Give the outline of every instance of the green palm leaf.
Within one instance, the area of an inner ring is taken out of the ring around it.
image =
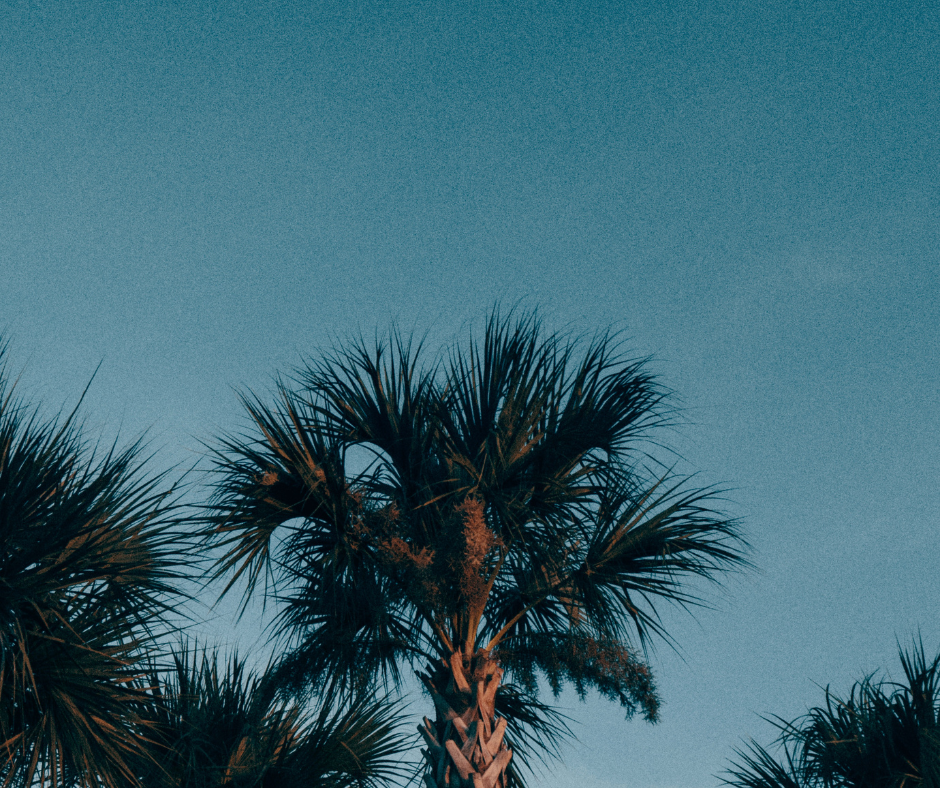
[[[785,765],[779,763],[761,747],[752,744],[750,753],[737,752],[741,761],[729,770],[726,784],[751,788],[782,785],[804,788],[906,788],[936,785],[940,769],[940,750],[937,746],[940,729],[940,656],[928,663],[921,641],[909,652],[900,653],[905,682],[897,683],[866,677],[853,685],[847,697],[839,697],[826,687],[824,704],[813,708],[804,716],[792,722],[775,718],[787,761]]]

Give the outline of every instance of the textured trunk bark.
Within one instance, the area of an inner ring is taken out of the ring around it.
[[[481,649],[468,658],[458,651],[448,660],[428,667],[428,673],[419,673],[434,702],[437,719],[433,722],[426,717],[419,730],[428,746],[422,752],[429,767],[424,778],[427,788],[505,788],[505,772],[513,755],[504,742],[507,719],[495,717],[495,698],[503,671],[487,652]]]

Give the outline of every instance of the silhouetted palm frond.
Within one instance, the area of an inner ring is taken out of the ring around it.
[[[848,696],[842,699],[826,688],[824,705],[812,708],[806,715],[792,722],[775,719],[788,763],[781,765],[759,746],[752,744],[750,753],[737,752],[742,761],[729,770],[726,784],[748,788],[759,788],[783,785],[808,788],[912,788],[937,785],[940,763],[940,655],[930,663],[926,660],[922,642],[917,642],[910,652],[901,651],[900,656],[905,682],[897,683],[867,677],[853,685]],[[790,783],[781,782],[785,773]]]
[[[400,732],[400,720],[388,699],[359,699],[332,709],[329,697],[322,697],[320,710],[310,716],[296,703],[285,698],[270,674],[254,675],[237,656],[222,662],[217,654],[184,649],[176,653],[169,672],[154,671],[148,709],[154,734],[150,757],[139,762],[141,784],[153,788],[278,788],[313,785],[325,788],[374,788],[392,783],[404,774],[398,758],[408,739]]]
[[[496,696],[496,709],[498,714],[508,720],[507,734],[509,746],[517,754],[507,773],[507,786],[521,788],[525,785],[524,774],[537,774],[544,764],[538,755],[549,759],[559,757],[561,746],[567,741],[573,740],[574,736],[567,722],[567,718],[552,707],[538,700],[537,693],[512,684],[502,684]]]
[[[164,477],[145,477],[140,444],[96,454],[83,440],[74,413],[64,418],[44,420],[37,410],[16,398],[0,367],[0,753],[5,764],[1,773],[3,785],[72,784],[118,786],[131,777],[130,761],[148,733],[137,711],[143,692],[138,681],[150,627],[169,609],[182,563],[176,525],[176,503]]]
[[[735,750],[740,762],[730,768],[725,779],[726,784],[747,788],[805,788],[806,784],[803,779],[799,764],[794,762],[793,754],[787,749],[783,750],[783,764],[769,752],[755,742],[751,742],[747,750]]]

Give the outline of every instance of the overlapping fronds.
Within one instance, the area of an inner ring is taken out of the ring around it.
[[[290,777],[284,784],[293,788],[301,788],[312,783],[329,788],[371,788],[399,781],[408,771],[402,762],[402,754],[415,737],[402,733],[403,708],[387,696],[376,698],[364,696],[332,711],[325,704],[313,723],[303,729],[300,743],[286,763],[286,770]]]
[[[535,317],[492,314],[480,341],[434,355],[397,335],[372,347],[361,341],[306,364],[293,388],[281,384],[273,407],[250,395],[244,401],[254,426],[247,435],[226,438],[216,450],[216,493],[207,516],[207,536],[224,550],[218,573],[253,580],[268,571],[282,606],[276,629],[296,647],[285,663],[295,677],[330,677],[341,687],[398,678],[396,665],[418,656],[448,659],[456,651],[469,656],[478,648],[503,654],[510,670],[529,681],[513,657],[540,643],[548,649],[537,665],[553,681],[572,680],[579,689],[592,686],[653,718],[656,698],[631,645],[665,634],[656,612],[662,601],[690,605],[699,601],[689,579],[717,579],[723,571],[744,565],[744,545],[736,522],[719,511],[717,493],[669,474],[652,475],[643,470],[659,429],[670,417],[667,394],[643,363],[622,358],[615,338],[605,334],[585,344],[544,333]],[[352,449],[368,451],[368,466],[351,473],[346,455]]]
[[[474,344],[451,354],[446,373],[446,384],[438,411],[448,459],[487,503],[506,543],[526,538],[533,525],[547,526],[568,518],[567,509],[592,492],[591,471],[628,454],[668,419],[666,393],[641,362],[626,361],[618,354],[615,339],[605,334],[582,348],[555,335],[543,336],[535,316],[503,321],[495,312],[488,321],[481,348]]]
[[[255,676],[237,656],[222,661],[218,654],[184,649],[176,653],[169,672],[154,671],[149,706],[154,734],[152,749],[158,758],[141,761],[140,783],[151,788],[283,788],[315,785],[326,788],[375,788],[395,781],[403,775],[398,756],[406,743],[397,714],[387,699],[358,700],[332,709],[328,697],[321,697],[322,705],[313,715],[305,714],[302,707],[285,699],[270,673]]]
[[[718,491],[690,488],[680,479],[641,481],[642,477],[613,466],[605,467],[595,496],[581,509],[570,528],[551,541],[547,533],[524,544],[510,556],[505,570],[495,584],[487,612],[486,635],[498,635],[497,624],[514,637],[548,633],[575,628],[595,633],[598,638],[614,638],[628,643],[635,636],[642,645],[652,634],[669,639],[659,622],[656,603],[664,601],[689,606],[701,601],[687,586],[690,576],[717,580],[724,571],[744,564],[737,522],[720,514]]]
[[[0,752],[4,757],[3,785],[28,786],[37,781],[48,785],[97,784],[98,780],[109,786],[134,784],[130,763],[148,732],[138,712],[143,693],[138,682],[142,669],[135,659],[139,645],[123,621],[85,607],[47,615],[44,619],[23,616],[6,628],[3,639],[3,662],[0,677]]]
[[[421,622],[415,620],[414,613],[402,601],[393,582],[367,567],[358,567],[340,574],[326,573],[309,577],[309,582],[297,584],[292,593],[286,594],[276,625],[285,638],[296,632],[278,673],[293,691],[301,694],[307,684],[325,685],[344,694],[363,692],[378,681],[385,685],[398,685],[400,678],[400,664],[428,654],[428,643],[420,637]]]
[[[918,642],[910,651],[900,653],[905,682],[898,683],[867,677],[853,685],[847,697],[840,697],[826,687],[824,705],[813,708],[804,716],[792,722],[774,719],[781,732],[778,744],[783,750],[784,764],[758,744],[752,742],[747,751],[738,751],[739,762],[730,767],[725,784],[750,788],[912,788],[937,785],[940,778],[940,656],[930,662],[926,660],[922,643]]]
[[[0,776],[4,785],[124,785],[132,776],[129,762],[148,733],[139,715],[142,639],[171,602],[182,563],[175,531],[175,502],[162,477],[145,477],[140,444],[96,454],[84,441],[74,416],[48,420],[15,396],[0,370],[0,753],[4,762]]]
[[[256,428],[256,435],[227,438],[213,453],[218,469],[214,505],[208,516],[212,536],[227,553],[219,571],[233,573],[229,587],[243,575],[247,581],[246,594],[253,590],[262,574],[270,572],[273,559],[272,540],[276,527],[298,518],[316,527],[305,531],[306,547],[314,560],[323,561],[331,558],[342,563],[348,542],[349,506],[355,506],[345,475],[345,453],[343,443],[334,439],[323,429],[311,428],[316,415],[287,389],[280,386],[277,407],[270,409],[256,398],[245,396],[242,401]]]

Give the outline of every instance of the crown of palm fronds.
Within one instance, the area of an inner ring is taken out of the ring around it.
[[[535,316],[504,319],[493,313],[481,341],[430,357],[423,348],[397,335],[372,347],[361,341],[308,363],[291,386],[281,381],[273,407],[251,394],[242,398],[254,426],[248,433],[227,438],[215,450],[215,494],[207,513],[207,536],[224,550],[218,573],[247,579],[249,592],[262,578],[275,581],[275,595],[282,603],[275,629],[292,644],[284,668],[296,684],[323,681],[345,688],[368,687],[381,680],[397,683],[402,663],[446,659],[457,650],[492,652],[528,689],[536,688],[534,672],[544,673],[555,686],[570,680],[581,690],[592,687],[653,719],[658,705],[649,671],[637,651],[654,635],[666,636],[656,613],[661,601],[690,605],[700,601],[685,585],[690,576],[714,580],[724,570],[746,564],[737,522],[718,511],[718,490],[697,489],[669,472],[650,473],[652,438],[670,416],[667,394],[642,363],[621,358],[615,338],[604,334],[585,345],[544,334]],[[371,460],[350,470],[364,452]]]
[[[0,366],[0,750],[4,763],[0,776],[4,785],[73,784],[116,786],[131,776],[128,760],[143,735],[135,710],[141,697],[139,656],[149,628],[168,604],[181,561],[173,532],[175,504],[162,479],[143,476],[140,444],[98,455],[84,443],[74,413],[63,419],[43,420],[36,409],[15,398]]]

